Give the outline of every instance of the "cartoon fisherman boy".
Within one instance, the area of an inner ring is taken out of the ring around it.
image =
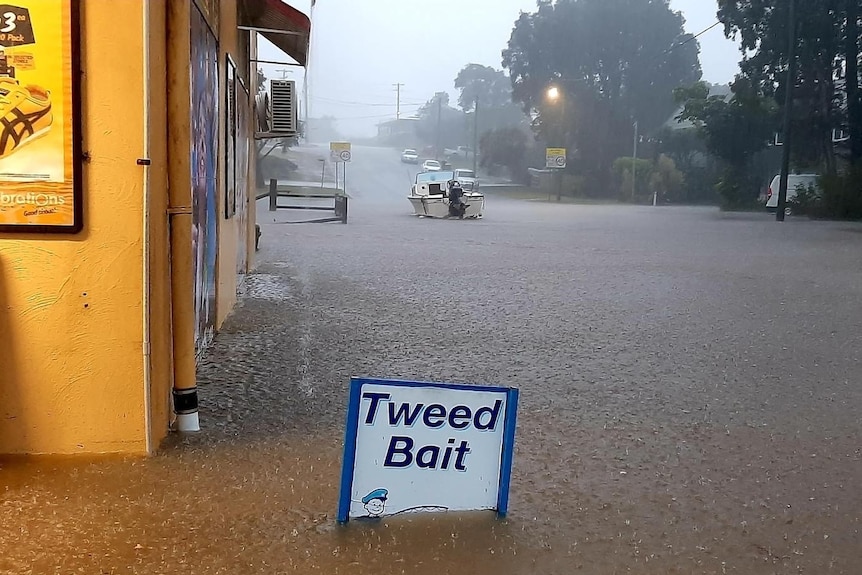
[[[369,514],[369,517],[380,517],[384,510],[388,494],[388,489],[380,488],[372,491],[362,498],[361,501]]]

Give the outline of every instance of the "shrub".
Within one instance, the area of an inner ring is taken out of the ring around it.
[[[857,164],[842,174],[828,175],[821,178],[820,183],[821,191],[816,212],[812,216],[836,219],[862,219],[862,164]]]
[[[822,176],[819,180],[819,189],[814,186],[797,189],[795,196],[787,201],[787,205],[794,214],[805,215],[815,218],[849,220],[855,220],[862,219],[862,165],[857,165],[842,173]]]

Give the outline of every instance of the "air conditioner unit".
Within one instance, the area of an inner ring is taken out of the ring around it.
[[[276,134],[287,135],[295,135],[298,130],[298,124],[296,83],[292,80],[272,80],[270,87],[271,123],[271,131]]]

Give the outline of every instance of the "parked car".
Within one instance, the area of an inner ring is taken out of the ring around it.
[[[422,166],[422,170],[427,172],[428,171],[441,171],[442,167],[439,161],[430,159],[423,162]]]
[[[454,179],[459,182],[464,190],[471,191],[478,190],[479,184],[478,180],[474,172],[470,169],[459,168],[454,170]]]
[[[813,186],[816,190],[818,186],[818,174],[788,174],[788,180],[786,200],[789,201],[795,198],[800,189],[806,189]],[[778,201],[780,182],[780,175],[775,175],[767,191],[767,196],[766,209],[776,209],[778,206]],[[789,216],[793,208],[785,207],[785,213]]]
[[[410,149],[408,148],[403,151],[401,155],[401,161],[404,163],[408,163],[417,164],[419,159],[419,153],[414,149]]]

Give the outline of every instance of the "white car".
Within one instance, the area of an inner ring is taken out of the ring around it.
[[[479,182],[473,170],[469,169],[458,168],[454,170],[454,179],[459,182],[464,190],[469,191],[473,191],[478,190]]]
[[[788,181],[786,197],[787,202],[794,199],[800,189],[806,189],[812,186],[816,191],[818,188],[818,174],[788,174]],[[773,209],[778,208],[779,195],[780,175],[775,175],[767,191],[767,200],[766,207]],[[786,215],[791,215],[792,208],[786,206],[785,211]]]
[[[426,172],[433,171],[441,171],[442,167],[439,161],[430,159],[423,162],[422,166],[422,170]]]
[[[401,161],[404,163],[410,163],[414,164],[418,163],[419,156],[418,152],[414,149],[410,149],[408,148],[403,151],[401,155]]]

